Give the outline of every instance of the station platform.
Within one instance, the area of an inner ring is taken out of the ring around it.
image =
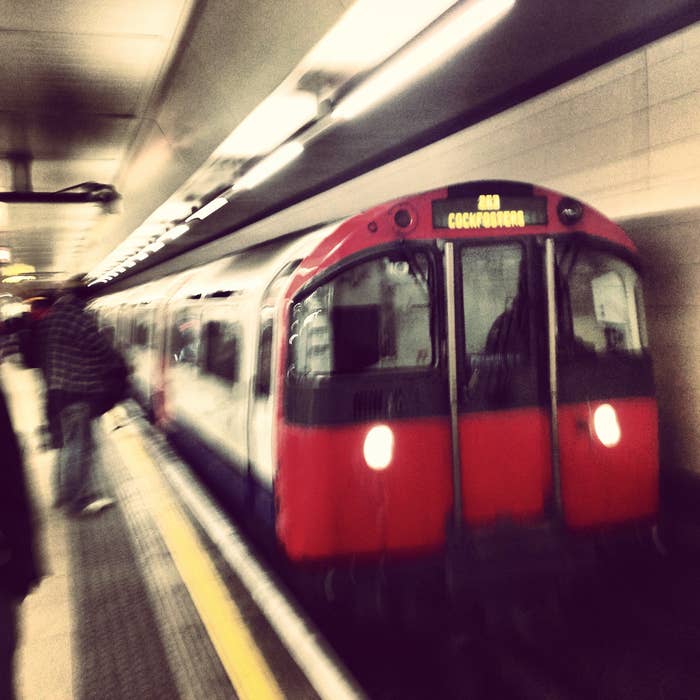
[[[121,404],[99,421],[100,473],[107,494],[115,499],[115,506],[89,517],[74,517],[52,507],[51,478],[57,452],[42,445],[43,388],[40,376],[9,357],[0,364],[0,378],[24,452],[26,470],[36,514],[37,545],[42,559],[43,580],[21,605],[16,681],[19,700],[52,700],[142,698],[222,698],[361,698],[363,693],[315,629],[235,529],[160,436],[141,416],[135,404]]]

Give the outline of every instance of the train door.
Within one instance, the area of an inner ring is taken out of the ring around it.
[[[494,243],[475,242],[445,243],[445,279],[450,369],[453,448],[453,478],[462,499],[455,499],[455,519],[473,526],[507,522],[539,521],[545,514],[551,482],[551,456],[549,414],[546,405],[546,383],[543,379],[542,345],[539,337],[543,319],[534,300],[542,295],[538,284],[541,274],[534,244],[514,241]]]
[[[576,235],[548,241],[548,276],[551,280],[550,305],[555,309],[558,322],[552,329],[557,341],[552,344],[551,361],[556,368],[554,399],[562,510],[566,524],[575,527],[587,527],[654,517],[657,508],[658,470],[657,415],[640,280],[635,268],[622,252]]]
[[[201,388],[198,422],[203,436],[214,448],[231,456],[239,468],[245,468],[247,451],[246,417],[247,383],[241,369],[244,365],[244,356],[247,351],[244,345],[244,334],[241,324],[233,319],[240,318],[238,305],[226,299],[212,298],[204,302],[201,320],[201,344],[199,354],[199,381]]]
[[[170,309],[168,335],[168,380],[166,390],[168,419],[173,418],[179,423],[191,427],[197,425],[197,420],[200,413],[202,397],[197,384],[199,369],[198,359],[201,334],[201,305],[198,299],[183,299],[174,303]]]
[[[249,468],[256,481],[271,489],[275,471],[274,422],[274,392],[275,359],[273,351],[275,334],[275,320],[281,294],[291,275],[301,261],[293,260],[283,267],[272,280],[263,294],[258,316],[256,352],[253,371],[253,379],[250,389],[248,424]]]
[[[273,307],[266,306],[261,310],[258,329],[257,354],[255,361],[254,377],[251,390],[249,417],[249,468],[258,481],[270,486],[273,478],[273,435],[272,366],[272,353],[274,329],[273,324]]]

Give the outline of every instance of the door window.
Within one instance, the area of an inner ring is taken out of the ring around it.
[[[523,249],[519,244],[499,246],[494,245],[466,247],[461,251],[465,345],[465,352],[470,358],[486,357],[496,355],[527,355],[529,348],[529,322],[527,290],[523,260]]]
[[[203,372],[217,377],[231,384],[238,383],[240,373],[239,369],[240,363],[240,332],[238,324],[212,320],[207,322],[205,326],[205,348],[203,362]]]
[[[198,356],[200,333],[200,322],[198,310],[184,308],[179,310],[174,314],[170,336],[170,355],[173,362],[184,364],[196,365]]]

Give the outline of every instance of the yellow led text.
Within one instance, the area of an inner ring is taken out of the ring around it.
[[[525,215],[524,210],[510,210],[508,211],[449,212],[447,221],[449,229],[466,229],[487,228],[510,227],[525,227]]]

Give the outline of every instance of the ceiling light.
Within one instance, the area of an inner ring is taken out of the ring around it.
[[[316,96],[309,92],[295,91],[287,94],[274,93],[256,107],[218,148],[214,154],[216,158],[237,157],[248,159],[269,152],[287,139],[300,128],[316,118],[318,108]]]
[[[224,197],[217,197],[203,206],[188,217],[187,216],[186,222],[194,220],[202,220],[209,216],[216,211],[229,203],[228,199]]]
[[[383,61],[416,35],[454,4],[455,0],[357,0],[331,30],[312,50],[302,64],[308,70],[317,67],[322,69],[347,73],[356,73],[369,68]]]
[[[10,283],[10,284],[23,282],[26,281],[33,281],[37,279],[35,275],[11,275],[13,276],[4,277],[2,280],[3,283]]]
[[[238,191],[251,189],[283,168],[300,155],[304,149],[303,145],[298,141],[293,141],[285,144],[270,154],[253,167],[238,180],[233,184],[232,191]]]
[[[185,233],[189,230],[189,225],[182,223],[184,224],[179,224],[168,230],[161,238],[166,241],[170,240],[170,241],[174,240]]]
[[[431,70],[446,59],[507,12],[514,6],[516,0],[476,0],[465,4],[463,8],[449,15],[434,29],[398,53],[373,75],[361,84],[339,103],[332,113],[334,119],[345,120],[354,118],[401,88],[405,83],[412,81]]]

